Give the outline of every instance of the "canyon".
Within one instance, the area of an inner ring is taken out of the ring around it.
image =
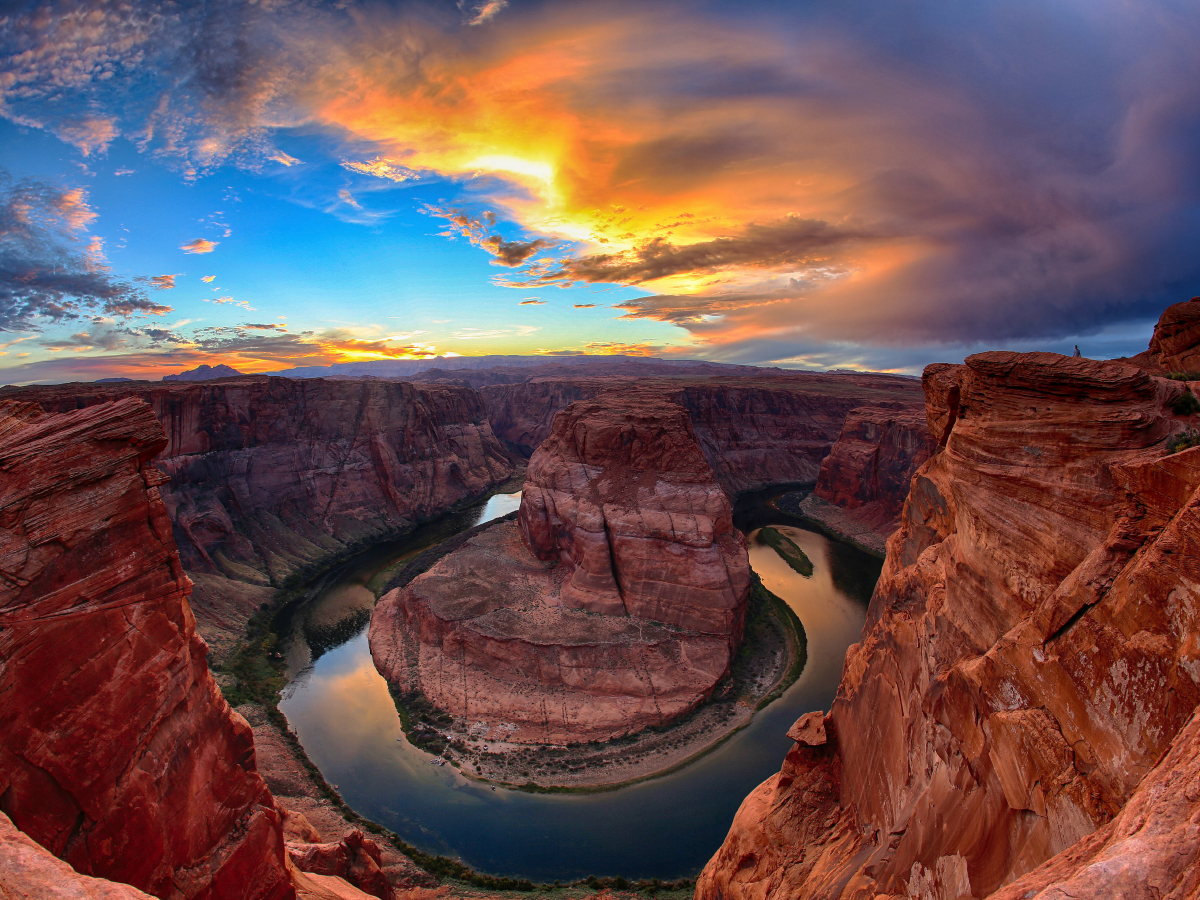
[[[246,375],[206,381],[91,383],[0,389],[0,398],[37,403],[49,412],[64,412],[131,397],[148,402],[169,437],[153,464],[170,477],[161,487],[184,568],[194,584],[191,605],[214,662],[223,663],[242,635],[245,621],[286,583],[335,558],[476,499],[512,477],[549,433],[554,417],[569,404],[607,390],[653,390],[687,408],[699,443],[722,488],[730,495],[776,482],[814,482],[850,411],[868,404],[918,408],[921,389],[915,379],[883,375],[798,373],[730,366],[682,365],[622,358],[569,365],[559,362],[531,366],[455,370],[453,383],[430,382],[348,377],[303,379]],[[460,379],[480,375],[478,391]]]
[[[684,409],[654,394],[623,391],[573,403],[557,416],[550,436],[531,457],[517,521],[492,525],[408,585],[382,596],[372,616],[370,642],[377,669],[403,694],[421,694],[441,710],[465,720],[469,735],[481,740],[552,744],[605,740],[666,723],[695,708],[727,673],[741,635],[751,577],[743,539],[733,527],[731,506],[704,458]]]
[[[810,506],[832,527],[888,542],[861,642],[850,649],[833,707],[798,720],[781,770],[747,796],[723,844],[697,881],[697,900],[791,898],[1200,897],[1200,715],[1200,448],[1175,440],[1197,424],[1179,409],[1200,331],[1200,301],[1169,308],[1146,355],[1108,363],[1044,353],[991,352],[925,369],[923,413],[914,413],[915,384],[885,376],[727,376],[537,378],[489,385],[242,377],[202,383],[78,385],[4,391],[0,405],[0,886],[36,897],[39,883],[71,884],[81,897],[392,896],[377,847],[359,833],[324,840],[274,801],[257,769],[250,726],[226,704],[207,667],[206,627],[232,645],[250,611],[314,566],[487,493],[529,462],[518,519],[487,528],[378,605],[379,665],[395,683],[486,727],[476,737],[521,743],[603,739],[666,721],[697,703],[726,670],[740,631],[748,567],[729,513],[737,492],[781,481],[817,482]]]
[[[379,868],[380,849],[358,831],[326,844],[302,817],[278,806],[258,772],[252,728],[225,701],[206,664],[207,646],[197,633],[188,598],[191,586],[174,543],[171,522],[161,492],[168,478],[150,463],[168,443],[152,408],[134,397],[55,415],[30,402],[0,401],[0,753],[0,890],[5,897],[158,898],[162,900],[275,900],[392,899],[393,892]]]
[[[835,532],[881,555],[891,534],[899,527],[900,516],[913,474],[932,454],[937,447],[929,430],[924,411],[891,404],[887,406],[866,406],[853,410],[847,417],[839,435],[821,464],[814,490],[797,505],[796,512],[823,524]]]
[[[62,415],[46,415],[33,403],[0,403],[0,573],[0,811],[23,833],[82,874],[122,882],[162,898],[214,898],[236,894],[266,900],[284,900],[294,895],[285,863],[280,815],[255,767],[250,727],[228,707],[210,674],[187,600],[190,587],[172,540],[170,520],[159,489],[167,478],[149,464],[166,443],[161,426],[144,402],[128,399]]]
[[[863,639],[848,653],[841,685],[829,714],[809,713],[788,734],[795,742],[780,771],[750,794],[696,888],[699,900],[754,898],[1167,897],[1198,896],[1197,704],[1200,699],[1200,520],[1200,448],[1172,452],[1165,440],[1192,424],[1173,407],[1187,386],[1136,366],[1038,353],[993,352],[925,370],[928,424],[939,449],[915,474],[869,610]],[[1179,334],[1180,311],[1171,307],[1152,348]],[[1189,352],[1174,345],[1171,368]]]
[[[920,386],[913,378],[871,374],[788,373],[768,370],[760,374],[739,376],[610,378],[534,377],[518,384],[485,386],[480,389],[494,434],[517,453],[528,457],[549,435],[556,415],[575,401],[592,398],[605,391],[636,390],[639,394],[655,392],[686,409],[704,456],[723,489],[730,496],[781,482],[816,482],[821,464],[838,438],[848,414],[859,407],[885,404],[897,408],[920,409],[923,401]]]
[[[168,435],[166,444],[153,463],[167,478],[160,488],[183,565],[194,584],[192,607],[217,660],[223,659],[241,635],[245,620],[295,573],[473,500],[510,477],[514,463],[493,436],[478,393],[466,388],[415,385],[401,382],[297,380],[259,375],[196,383],[63,385],[0,393],[38,403],[49,412],[64,412],[131,397],[146,401]]]

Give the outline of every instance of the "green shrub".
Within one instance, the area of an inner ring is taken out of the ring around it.
[[[1166,449],[1169,454],[1177,453],[1195,446],[1200,446],[1200,430],[1190,429],[1173,435],[1167,440]]]
[[[1200,372],[1192,371],[1170,372],[1167,377],[1173,380],[1182,381],[1200,381]]]
[[[1190,388],[1170,401],[1170,407],[1177,415],[1186,416],[1191,416],[1200,411],[1200,402]]]

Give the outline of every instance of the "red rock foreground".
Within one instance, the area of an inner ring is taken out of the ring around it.
[[[789,734],[797,741],[782,769],[745,800],[726,840],[699,880],[698,900],[766,898],[1156,897],[1200,897],[1200,532],[1200,448],[1169,454],[1164,440],[1190,423],[1170,411],[1183,386],[1119,362],[1104,363],[1049,354],[984,353],[959,366],[930,366],[925,375],[929,425],[942,448],[916,475],[870,608],[863,640],[849,651],[842,681],[830,715],[809,714]]]
[[[154,898],[165,900],[286,900],[298,896],[312,900],[392,899],[392,889],[378,867],[379,849],[356,831],[339,844],[286,843],[280,812],[257,771],[251,728],[224,701],[206,666],[206,644],[197,636],[187,597],[192,584],[183,573],[160,488],[167,478],[149,464],[167,440],[150,407],[135,398],[47,416],[36,403],[0,401],[0,898]]]
[[[470,723],[474,734],[518,742],[554,743],[606,739],[667,721],[697,706],[727,672],[743,626],[750,574],[743,537],[732,526],[730,505],[703,457],[683,408],[657,397],[622,394],[576,403],[557,417],[551,437],[532,457],[517,524],[500,524],[480,534],[407,586],[382,597],[371,621],[370,642],[377,669],[404,692],[421,691],[433,704]]]
[[[186,598],[190,588],[172,541],[170,520],[157,488],[167,479],[147,464],[166,444],[162,428],[144,402],[127,400],[62,415],[44,415],[34,403],[0,404],[0,766],[0,808],[23,833],[83,874],[124,882],[161,898],[287,898],[293,894],[285,863],[279,813],[255,767],[250,727],[228,707],[209,673]]]

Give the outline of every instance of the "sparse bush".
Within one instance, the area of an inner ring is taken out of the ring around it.
[[[1179,381],[1200,381],[1200,372],[1194,371],[1182,371],[1169,373],[1168,378]]]
[[[1173,454],[1192,447],[1200,446],[1200,430],[1190,429],[1173,435],[1167,440],[1166,447],[1168,454]]]
[[[1191,416],[1200,411],[1200,401],[1191,390],[1187,390],[1170,401],[1170,407],[1177,415],[1186,416]]]

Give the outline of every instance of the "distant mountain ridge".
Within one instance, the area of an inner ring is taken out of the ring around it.
[[[214,366],[203,364],[195,368],[176,374],[163,376],[163,381],[202,381],[242,375],[242,373],[224,364]]]

